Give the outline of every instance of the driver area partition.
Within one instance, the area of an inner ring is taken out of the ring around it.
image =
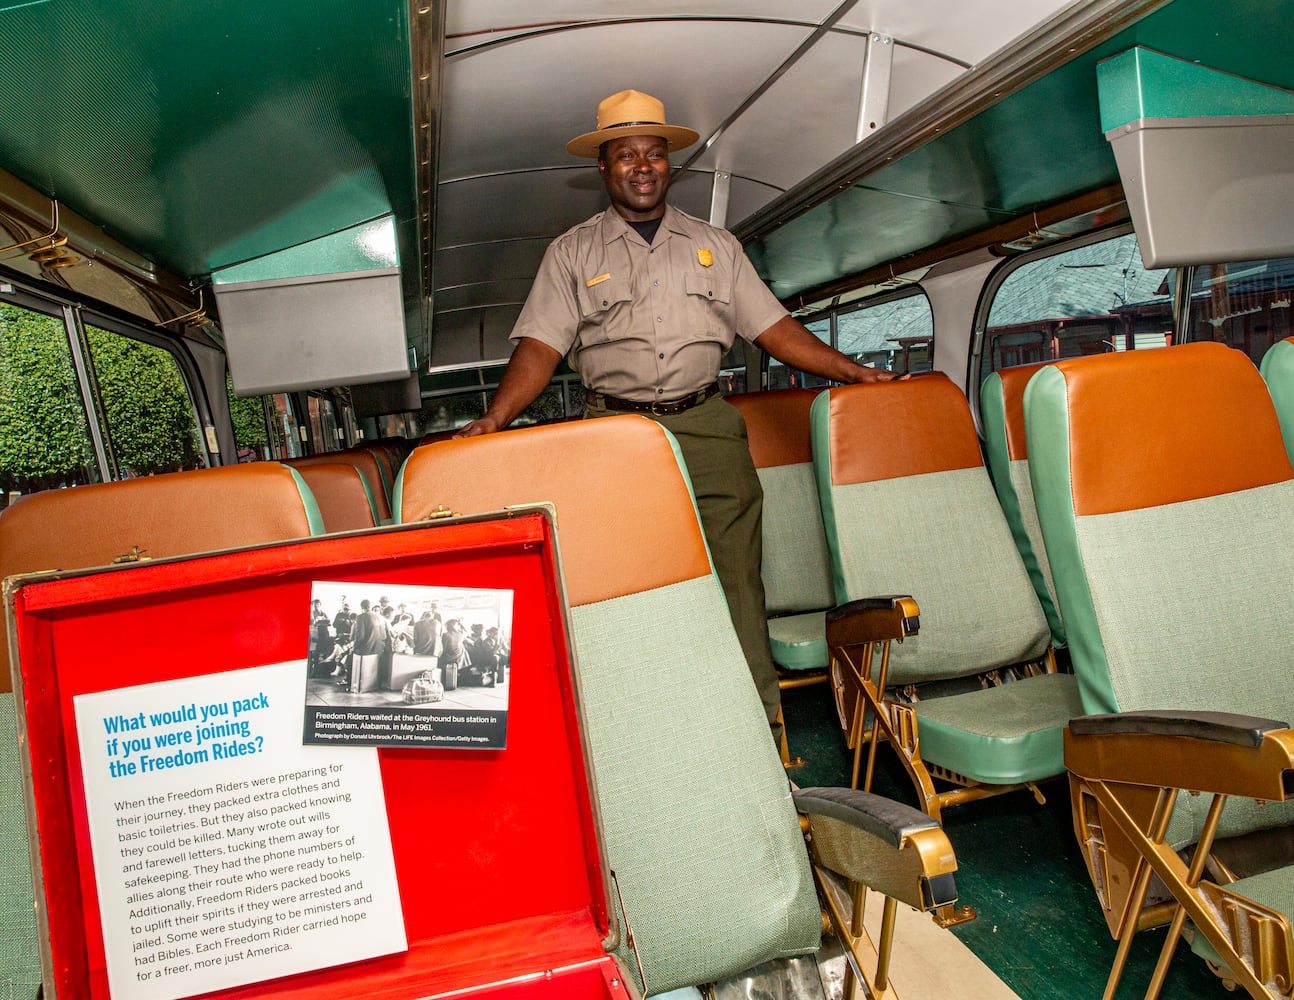
[[[109,991],[73,700],[78,695],[300,659],[304,688],[312,584],[317,580],[513,590],[512,653],[505,749],[382,748],[377,750],[408,951],[200,995],[219,998],[314,997],[632,998],[634,989],[609,950],[617,941],[579,718],[578,680],[571,663],[565,598],[550,508],[539,507],[474,518],[412,525],[100,570],[11,578],[5,585],[6,609],[11,616],[20,743],[24,758],[36,899],[47,995],[107,999]]]

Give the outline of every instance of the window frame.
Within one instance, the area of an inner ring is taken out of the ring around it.
[[[828,346],[839,351],[839,316],[878,307],[904,299],[920,296],[925,302],[931,325],[931,336],[929,350],[932,364],[937,333],[935,329],[933,306],[925,289],[918,282],[885,291],[863,298],[835,304],[795,317],[806,328],[825,319],[829,322],[829,335]],[[760,391],[769,391],[769,373],[774,359],[764,351],[760,365]],[[796,369],[801,377],[806,373]]]
[[[197,444],[208,468],[217,463],[212,445],[215,429],[203,382],[195,362],[181,339],[169,337],[70,298],[64,298],[31,286],[20,278],[0,270],[0,301],[61,320],[73,365],[76,387],[85,418],[99,482],[112,482],[121,478],[99,392],[99,386],[86,333],[87,323],[116,336],[121,336],[164,350],[177,363],[198,433]]]
[[[965,373],[967,395],[978,426],[980,409],[980,394],[983,379],[979,375],[993,302],[1002,286],[1016,270],[1038,261],[1130,235],[1137,238],[1131,221],[1127,220],[1087,232],[1073,238],[1045,245],[1007,257],[988,275],[981,288],[975,310]],[[1194,271],[1194,267],[1169,267],[1162,270],[1176,270],[1170,299],[1173,343],[1182,343],[1181,310],[1178,297],[1183,275]]]
[[[134,340],[165,351],[176,363],[185,386],[198,435],[197,444],[205,460],[205,467],[210,468],[218,464],[219,450],[212,447],[215,436],[215,424],[205,392],[205,387],[193,358],[182,342],[124,322],[92,308],[75,305],[70,307],[75,320],[76,337],[82,344],[90,368],[93,364],[93,354],[90,349],[85,328],[88,324],[112,334]],[[94,388],[94,403],[98,420],[102,421],[106,446],[111,456],[111,436],[98,394],[98,381],[96,377],[91,380]],[[115,456],[112,456],[114,479],[121,479]]]

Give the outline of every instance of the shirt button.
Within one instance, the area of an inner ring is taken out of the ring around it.
[[[713,291],[711,290],[707,291],[707,295],[712,298],[713,296]]]
[[[658,287],[660,283],[658,279],[653,281],[653,285]]]
[[[605,307],[609,305],[608,300],[603,300],[602,303],[603,307]]]
[[[656,319],[658,323],[663,322],[663,317],[659,316]]]
[[[657,355],[659,359],[664,359],[665,355],[662,353],[661,353]]]
[[[658,388],[657,391],[658,395],[663,393],[663,388]]]

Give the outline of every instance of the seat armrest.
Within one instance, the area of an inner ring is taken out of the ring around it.
[[[952,847],[939,823],[919,810],[872,793],[842,788],[812,788],[793,791],[793,799],[798,812],[807,818],[815,860],[831,871],[924,911],[956,902],[957,896],[954,876],[956,861]]]
[[[1073,718],[1064,733],[1065,765],[1074,775],[1094,780],[1281,801],[1294,789],[1294,733],[1283,722],[1227,713],[1155,710]]]
[[[1150,735],[1178,736],[1259,748],[1266,733],[1290,728],[1285,722],[1224,712],[1195,712],[1176,710],[1146,710],[1144,711],[1085,716],[1071,720],[1070,727],[1077,735],[1093,735],[1105,733],[1140,733]]]
[[[826,640],[829,646],[835,648],[904,639],[919,632],[919,606],[910,595],[892,595],[859,599],[838,606],[826,612],[825,625]]]

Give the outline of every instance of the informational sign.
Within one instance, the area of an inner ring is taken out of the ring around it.
[[[309,666],[305,694],[304,743],[454,749],[502,749],[506,747],[513,591],[502,590],[315,581],[311,590]]]
[[[407,946],[376,750],[362,748],[303,746],[301,739],[305,664],[299,661],[77,696],[74,702],[109,985],[117,1000],[171,1000],[406,950]]]

